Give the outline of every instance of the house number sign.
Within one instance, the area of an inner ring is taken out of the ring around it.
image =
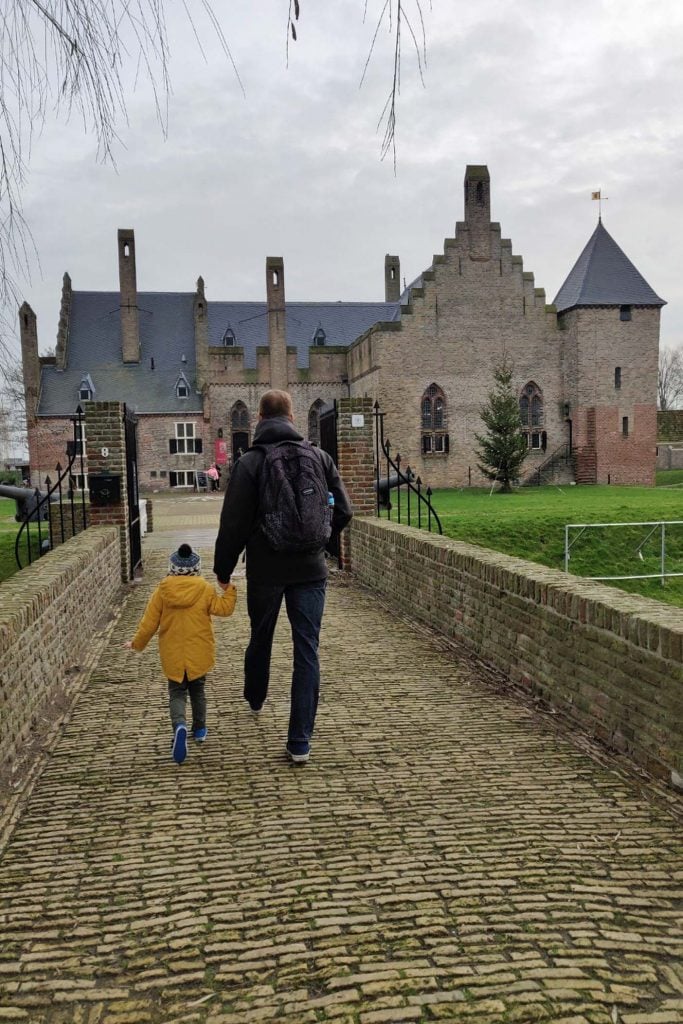
[[[101,454],[103,458],[108,458],[109,454],[109,448],[107,447],[102,447],[101,450]]]
[[[364,414],[352,414],[351,419],[351,423],[352,427],[356,428],[364,426]]]

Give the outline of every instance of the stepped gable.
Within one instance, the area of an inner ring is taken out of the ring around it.
[[[555,298],[555,305],[559,314],[575,307],[595,306],[618,306],[622,305],[660,307],[666,304],[653,290],[610,235],[599,220],[595,230]]]

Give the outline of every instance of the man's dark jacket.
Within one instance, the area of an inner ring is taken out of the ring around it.
[[[254,583],[282,585],[309,582],[326,578],[328,572],[323,548],[309,552],[277,552],[270,547],[259,525],[259,478],[265,455],[263,449],[251,448],[235,463],[225,496],[215,548],[214,573],[223,584],[229,581],[242,551],[246,546],[247,578]],[[317,449],[324,469],[329,491],[333,494],[335,501],[332,526],[334,534],[342,530],[352,518],[352,510],[348,495],[332,458],[324,451]],[[302,436],[287,417],[275,417],[261,420],[254,433],[254,445],[266,445],[286,440],[303,441]]]

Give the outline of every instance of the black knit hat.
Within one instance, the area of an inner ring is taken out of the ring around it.
[[[170,575],[199,575],[201,567],[200,555],[193,551],[190,545],[186,544],[181,544],[178,549],[170,557]]]

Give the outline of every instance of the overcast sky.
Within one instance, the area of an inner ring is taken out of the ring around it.
[[[682,185],[683,3],[667,0],[480,0],[476,4],[446,0],[423,0],[428,54],[424,89],[406,39],[397,130],[398,166],[396,177],[390,158],[382,162],[376,125],[390,86],[392,53],[388,31],[381,35],[363,89],[358,88],[381,0],[368,0],[368,18],[363,25],[363,0],[302,0],[297,42],[290,45],[289,69],[285,65],[286,0],[214,0],[247,93],[245,98],[206,21],[198,23],[209,61],[204,63],[182,10],[169,15],[172,88],[167,139],[157,125],[149,89],[142,86],[128,95],[128,125],[121,124],[116,169],[97,163],[95,139],[84,136],[81,123],[49,122],[33,148],[23,207],[42,261],[23,290],[37,314],[41,351],[55,343],[62,273],[68,269],[75,289],[118,289],[116,228],[135,228],[139,290],[191,290],[202,273],[209,300],[265,300],[265,256],[283,255],[288,300],[383,300],[383,255],[397,253],[407,281],[426,268],[463,215],[462,182],[467,163],[489,165],[493,216],[551,302],[596,225],[598,210],[590,191],[603,189],[603,224],[667,305],[662,313],[662,342],[683,342],[683,192]]]

